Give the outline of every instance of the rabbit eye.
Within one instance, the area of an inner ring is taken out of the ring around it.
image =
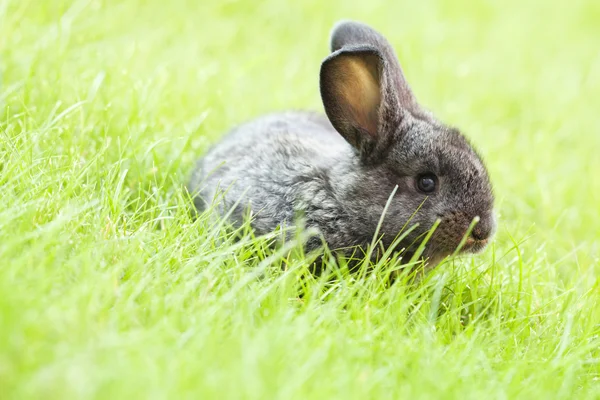
[[[418,190],[424,193],[431,193],[435,191],[437,184],[437,177],[433,174],[422,174],[417,179],[417,186]]]

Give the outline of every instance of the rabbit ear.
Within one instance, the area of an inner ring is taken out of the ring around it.
[[[377,49],[384,61],[385,65],[385,73],[391,87],[395,88],[400,106],[417,115],[423,113],[410,87],[405,78],[394,49],[386,39],[379,33],[367,25],[358,22],[350,21],[342,21],[333,28],[330,40],[330,44],[331,52],[335,52],[343,48],[361,46],[368,46]]]
[[[324,61],[321,68],[321,94],[327,115],[335,128],[349,143],[362,152],[373,148],[379,137],[379,112],[382,101],[382,77],[383,61],[379,52],[375,49],[367,47],[338,50]]]

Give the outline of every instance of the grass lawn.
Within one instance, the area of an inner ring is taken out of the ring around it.
[[[482,399],[600,398],[600,1],[443,0],[405,1],[151,0],[0,0],[0,398],[82,398],[305,399],[309,398]],[[332,24],[342,18],[359,19],[382,31],[393,43],[417,97],[443,120],[462,128],[486,159],[497,196],[500,229],[485,253],[448,261],[418,283],[399,282],[384,290],[379,275],[341,276],[333,282],[299,278],[307,263],[301,255],[268,250],[266,238],[255,238],[248,229],[237,243],[223,224],[204,215],[194,221],[190,216],[190,200],[183,189],[196,159],[230,127],[265,112],[294,108],[322,109],[318,89],[318,72]]]

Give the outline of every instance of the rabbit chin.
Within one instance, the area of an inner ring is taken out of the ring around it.
[[[458,245],[452,246],[448,246],[444,244],[437,244],[433,242],[426,246],[420,258],[421,261],[424,261],[427,269],[433,268],[452,255],[475,254],[482,252],[487,246],[489,240],[481,240],[467,239],[467,240],[457,253]],[[404,254],[404,259],[408,261],[413,257],[414,252],[409,249]]]

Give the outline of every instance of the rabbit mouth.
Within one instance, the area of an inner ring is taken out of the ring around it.
[[[421,259],[427,259],[429,263],[436,263],[449,256],[460,254],[474,254],[479,253],[485,249],[489,243],[489,239],[478,240],[471,237],[469,237],[465,242],[462,247],[459,248],[459,243],[450,244],[447,239],[439,242],[434,239],[426,247]],[[411,251],[407,253],[412,257],[413,253]]]
[[[461,253],[478,253],[484,250],[487,245],[489,241],[489,239],[478,240],[471,237],[469,238],[468,238],[463,246],[460,250]]]

